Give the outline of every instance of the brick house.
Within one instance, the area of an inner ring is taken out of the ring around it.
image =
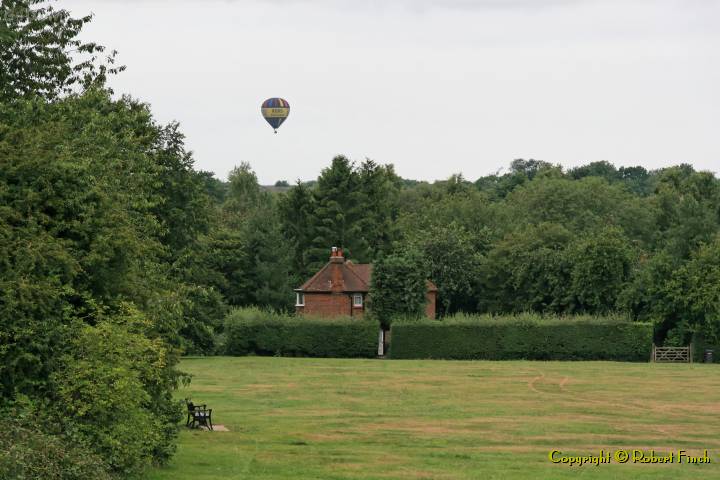
[[[372,272],[372,264],[357,264],[345,259],[341,248],[333,247],[330,258],[328,263],[300,287],[296,289],[296,313],[329,317],[334,316],[361,316],[365,313]],[[435,319],[437,290],[436,286],[428,279],[427,284],[427,293],[426,316]]]

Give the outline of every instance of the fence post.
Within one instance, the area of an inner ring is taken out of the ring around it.
[[[654,343],[653,343],[652,347],[651,362],[654,363],[655,363],[655,349],[656,347]]]
[[[688,348],[689,348],[688,353],[688,363],[693,363],[693,359],[694,349],[693,342],[691,341]]]

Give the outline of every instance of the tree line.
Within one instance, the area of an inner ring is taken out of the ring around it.
[[[617,168],[605,160],[570,169],[539,160],[514,160],[506,173],[483,176],[472,183],[459,174],[431,183],[401,179],[390,165],[379,165],[371,160],[355,163],[339,155],[322,171],[313,187],[300,182],[283,193],[268,193],[267,205],[276,205],[277,216],[271,216],[282,237],[266,239],[272,250],[286,252],[270,257],[280,265],[290,265],[286,295],[277,303],[250,302],[275,308],[289,308],[292,304],[289,292],[326,262],[329,246],[341,246],[353,261],[415,265],[438,285],[438,309],[441,317],[459,312],[501,314],[532,312],[551,314],[589,314],[624,313],[636,320],[655,322],[657,343],[686,344],[695,332],[717,339],[720,278],[716,269],[720,245],[720,182],[712,172],[701,172],[686,164],[649,171],[640,166]],[[234,196],[229,187],[226,202]],[[228,186],[237,180],[231,175]]]

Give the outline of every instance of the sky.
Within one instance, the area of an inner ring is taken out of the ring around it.
[[[618,166],[640,165],[652,169],[687,162],[701,170],[720,171],[720,0],[114,0],[59,0],[56,4],[77,16],[91,12],[96,16],[81,36],[119,51],[117,60],[128,68],[109,82],[116,93],[127,93],[150,104],[158,122],[179,121],[198,169],[213,171],[223,180],[234,166],[249,161],[262,183],[315,179],[335,155],[342,154],[360,163],[367,157],[383,164],[392,163],[401,177],[432,181],[460,172],[469,180],[505,170],[514,158],[535,158],[571,167],[605,159]],[[268,97],[282,97],[291,104],[290,115],[276,135],[262,117],[259,106]]]

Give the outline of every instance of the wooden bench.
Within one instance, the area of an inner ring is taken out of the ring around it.
[[[199,428],[203,426],[207,427],[209,430],[213,430],[212,419],[212,409],[208,409],[206,404],[199,405],[195,405],[192,401],[186,400],[187,408],[187,415],[186,426],[190,428]]]

